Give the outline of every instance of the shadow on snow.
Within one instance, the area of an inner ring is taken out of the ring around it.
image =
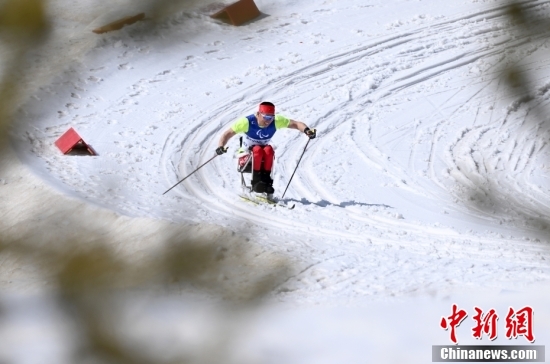
[[[304,205],[315,205],[321,207],[326,207],[331,206],[344,208],[350,206],[361,206],[372,207],[395,208],[389,205],[381,204],[372,204],[354,201],[347,201],[336,204],[325,200],[321,200],[317,202],[312,202],[304,198],[299,200],[290,198],[291,199],[287,199],[281,200],[286,203],[293,202],[298,203]]]

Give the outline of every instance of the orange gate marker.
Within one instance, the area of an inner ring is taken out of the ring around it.
[[[259,16],[261,13],[256,5],[253,0],[240,0],[236,2],[227,6],[221,10],[210,16],[212,18],[228,21],[235,26],[241,25]]]
[[[74,148],[84,149],[88,151],[90,155],[97,155],[97,154],[90,145],[88,145],[72,127],[68,131],[63,134],[60,138],[55,141],[55,144],[61,151],[65,155],[71,152]]]

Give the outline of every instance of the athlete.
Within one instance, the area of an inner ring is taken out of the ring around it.
[[[273,103],[269,102],[262,102],[259,106],[258,111],[254,114],[237,119],[230,128],[223,133],[219,141],[216,153],[220,155],[227,152],[227,148],[225,146],[230,139],[237,134],[244,133],[243,143],[245,147],[253,153],[252,179],[251,183],[253,192],[272,194],[274,193],[273,182],[271,175],[274,157],[274,151],[272,147],[269,143],[277,130],[284,128],[296,129],[304,133],[311,139],[316,138],[316,130],[308,127],[302,122],[289,119],[281,115],[275,113],[275,107]]]

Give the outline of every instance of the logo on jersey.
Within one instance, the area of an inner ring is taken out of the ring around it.
[[[256,135],[262,139],[268,138],[270,137],[269,133],[266,134],[262,133],[262,130],[258,130],[256,133]]]

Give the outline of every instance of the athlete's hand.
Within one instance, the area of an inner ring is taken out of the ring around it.
[[[219,147],[215,150],[215,151],[217,155],[221,155],[227,152],[228,148],[229,147],[225,147],[221,146]]]
[[[316,129],[311,129],[308,127],[307,126],[304,130],[304,133],[311,139],[315,139],[316,137]]]

